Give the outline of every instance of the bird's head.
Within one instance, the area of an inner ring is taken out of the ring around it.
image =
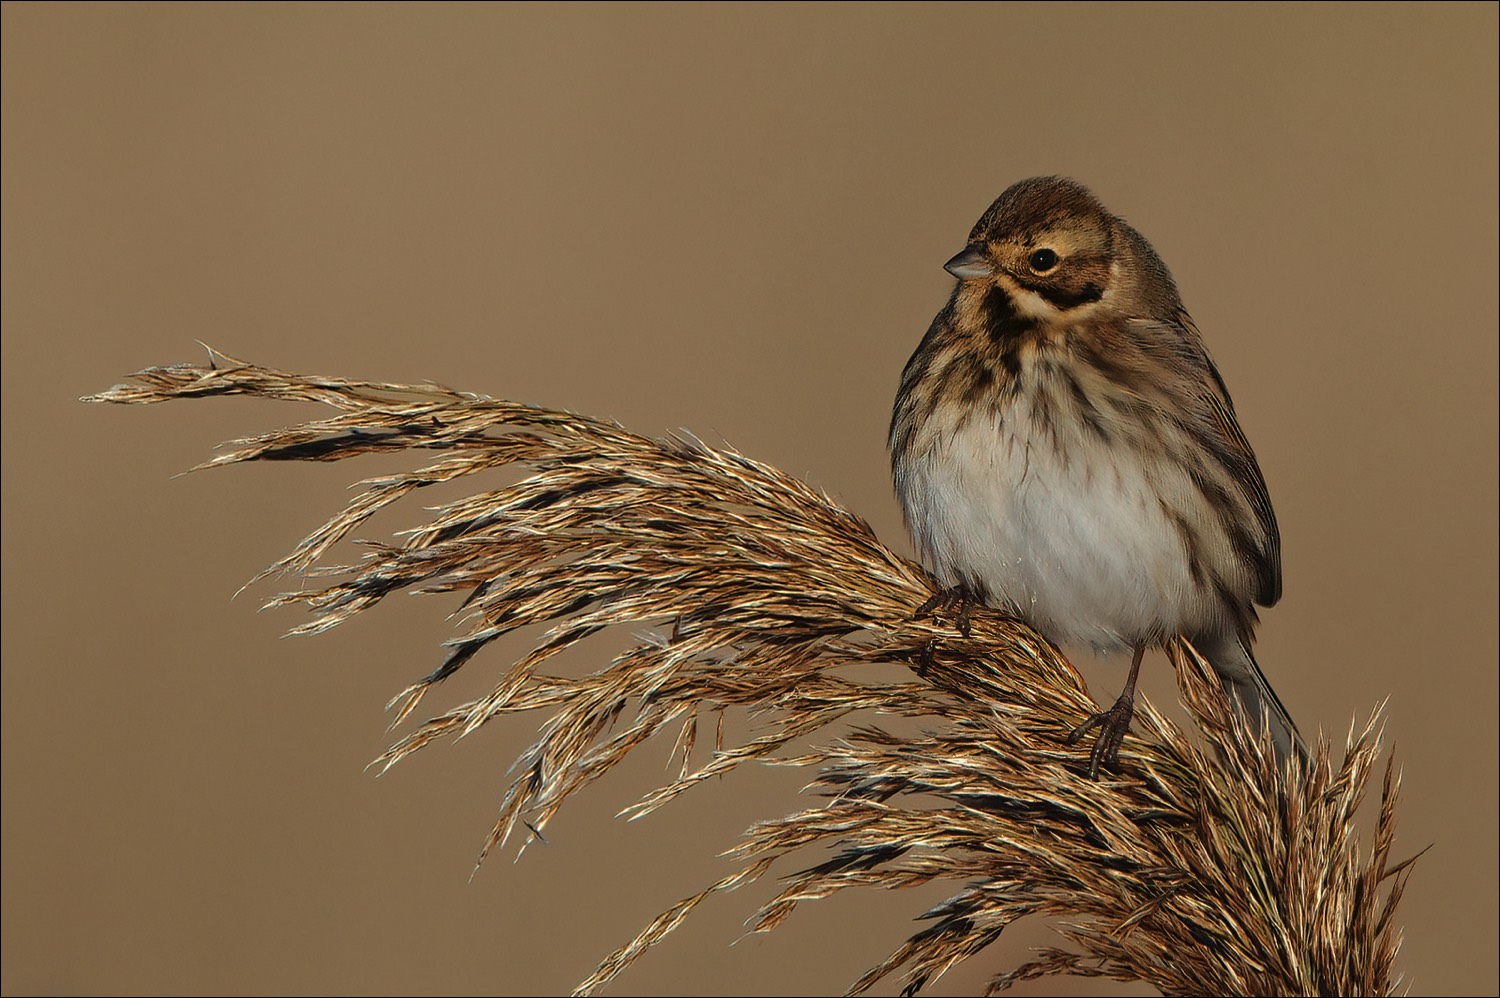
[[[973,227],[966,247],[944,265],[961,282],[987,294],[998,288],[1018,314],[1045,321],[1079,318],[1102,307],[1140,317],[1171,313],[1181,305],[1169,273],[1144,238],[1104,208],[1088,189],[1074,181],[1058,177],[1039,177],[1018,182],[1002,193]]]

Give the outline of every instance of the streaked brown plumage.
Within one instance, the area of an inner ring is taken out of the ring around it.
[[[1118,702],[1072,734],[1070,741],[1099,726],[1090,766],[1112,763],[1131,718],[1136,677],[1143,651],[1178,635],[1188,638],[1255,718],[1267,715],[1280,754],[1305,750],[1294,725],[1250,653],[1258,605],[1272,606],[1281,593],[1279,534],[1264,480],[1236,419],[1229,395],[1165,267],[1145,238],[1102,206],[1087,188],[1064,178],[1022,180],[1004,192],[974,226],[965,249],[946,264],[959,282],[905,368],[889,431],[895,486],[923,562],[957,595],[1014,612],[1055,642],[1103,651],[1134,650],[1130,677]]]

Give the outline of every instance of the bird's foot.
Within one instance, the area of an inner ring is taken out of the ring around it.
[[[1119,751],[1132,719],[1134,706],[1133,689],[1119,697],[1111,708],[1095,714],[1081,725],[1071,731],[1065,740],[1065,744],[1072,745],[1079,741],[1083,736],[1096,727],[1100,729],[1091,751],[1088,775],[1091,780],[1097,780],[1101,767],[1117,768]]]
[[[914,614],[914,620],[929,617],[950,616],[960,634],[967,639],[970,635],[972,609],[979,602],[965,586],[960,585],[939,591],[918,607]]]

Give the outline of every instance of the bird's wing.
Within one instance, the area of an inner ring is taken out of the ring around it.
[[[1269,608],[1280,599],[1282,587],[1279,530],[1267,487],[1251,445],[1239,425],[1227,387],[1203,344],[1201,334],[1185,311],[1179,319],[1186,335],[1182,341],[1190,354],[1189,360],[1210,376],[1196,379],[1201,388],[1196,399],[1206,417],[1204,442],[1229,472],[1229,476],[1256,517],[1258,526],[1253,554],[1257,581],[1256,603]]]

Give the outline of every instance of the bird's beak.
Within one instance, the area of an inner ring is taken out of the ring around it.
[[[953,257],[944,265],[944,269],[961,280],[984,278],[993,276],[995,267],[980,247],[970,245]]]

